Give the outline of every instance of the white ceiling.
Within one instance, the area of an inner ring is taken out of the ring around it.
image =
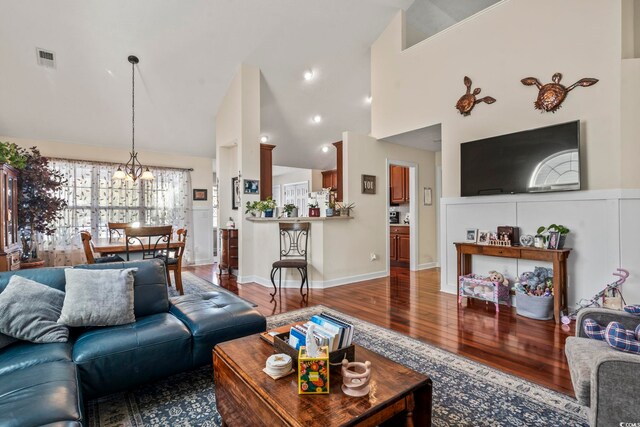
[[[365,103],[370,81],[370,47],[398,10],[408,8],[414,0],[268,0],[135,0],[32,0],[28,1],[0,0],[0,135],[95,145],[129,148],[131,138],[131,69],[126,57],[133,53],[140,58],[136,80],[136,148],[211,157],[215,154],[215,115],[239,64],[243,62],[258,66],[262,70],[261,126],[270,143],[278,146],[274,152],[274,164],[325,169],[334,166],[333,149],[326,154],[321,152],[321,146],[341,139],[342,131],[350,130],[366,133],[370,132],[370,106]],[[57,69],[47,69],[36,65],[36,46],[56,52]],[[305,82],[301,74],[311,67],[317,76],[312,82]],[[309,121],[314,114],[322,114],[323,122],[315,126]],[[441,0],[415,0],[437,4]]]

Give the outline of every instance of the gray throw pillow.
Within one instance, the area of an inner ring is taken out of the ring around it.
[[[56,322],[59,317],[64,299],[64,292],[15,274],[10,280],[4,291],[0,295],[0,332],[11,337],[38,343],[67,342],[69,332],[67,327]]]
[[[66,279],[64,305],[58,322],[72,327],[93,326],[109,326],[126,324],[135,322],[134,305],[134,273],[138,268],[120,269],[75,269],[69,268],[64,270]]]

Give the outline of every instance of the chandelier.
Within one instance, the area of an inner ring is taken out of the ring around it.
[[[153,180],[154,176],[148,168],[143,168],[137,157],[137,153],[135,150],[135,65],[139,63],[139,59],[135,56],[131,55],[128,59],[132,66],[132,148],[130,154],[130,158],[124,166],[120,165],[112,178],[118,180],[135,181],[138,179],[145,180]]]

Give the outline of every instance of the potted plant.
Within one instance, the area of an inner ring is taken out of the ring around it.
[[[293,204],[289,203],[284,205],[283,209],[286,214],[286,216],[290,218],[294,218],[298,216],[298,210],[295,204]]]
[[[320,210],[317,202],[313,202],[308,204],[309,210],[309,217],[320,217]]]
[[[49,159],[41,156],[39,150],[33,146],[29,151],[25,150],[26,161],[24,169],[20,170],[19,181],[20,190],[18,195],[19,225],[21,231],[23,247],[22,259],[27,262],[39,261],[37,251],[38,235],[43,234],[49,236],[53,235],[56,230],[55,223],[61,217],[61,212],[67,205],[66,201],[57,195],[66,181],[61,173],[48,168]]]
[[[558,232],[559,234],[558,249],[562,249],[564,246],[567,234],[570,232],[570,229],[560,224],[553,223],[547,227],[541,226],[537,229],[537,235],[545,237],[545,243],[546,241],[546,235],[550,232]]]
[[[257,212],[260,212],[259,206],[260,202],[259,201],[255,201],[251,202],[247,201],[246,204],[245,214],[249,214],[254,217],[256,216]]]
[[[333,217],[334,215],[335,206],[335,202],[331,202],[328,204],[328,208],[326,210],[326,216],[329,217]]]
[[[340,206],[340,210],[341,214],[343,214],[348,217],[350,216],[350,211],[356,208],[354,203],[350,203],[348,204],[341,204]]]
[[[258,202],[258,209],[265,214],[263,216],[268,218],[273,217],[273,214],[276,207],[276,204],[274,200],[269,196],[266,200]]]

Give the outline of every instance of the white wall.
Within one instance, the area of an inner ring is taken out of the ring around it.
[[[121,163],[127,161],[129,157],[129,153],[127,149],[94,146],[86,144],[79,144],[51,141],[23,139],[6,136],[0,136],[0,140],[13,142],[25,148],[37,146],[43,156],[71,159]],[[149,151],[139,151],[139,158],[144,165],[162,166],[180,168],[194,168],[191,173],[192,187],[208,189],[210,195],[213,183],[212,158],[187,156],[176,153],[164,153]],[[194,240],[194,262],[198,264],[211,263],[213,259],[212,224],[212,202],[210,196],[207,201],[193,201],[193,231],[189,232],[189,238]]]
[[[465,241],[465,228],[495,230],[498,225],[510,225],[519,226],[522,234],[534,234],[539,226],[559,223],[571,228],[565,246],[573,249],[568,259],[568,301],[570,307],[581,298],[590,298],[615,279],[611,274],[618,267],[628,269],[632,275],[622,289],[628,303],[640,302],[640,226],[637,219],[640,215],[640,192],[636,190],[600,190],[540,195],[517,195],[508,199],[498,196],[442,199],[443,222],[441,226],[443,238],[447,243],[443,248],[442,291],[456,293],[456,252],[453,242]],[[491,270],[503,271],[508,278],[515,278],[524,271],[532,271],[534,266],[543,265],[550,268],[552,263],[534,262],[492,257],[473,256],[473,271],[479,274],[486,274]]]
[[[466,141],[579,119],[583,122],[584,183],[586,189],[620,188],[620,116],[621,8],[619,0],[540,0],[535,3],[535,12],[529,0],[509,0],[500,3],[408,49],[403,51],[404,13],[400,12],[372,47],[372,136],[382,138],[442,122],[443,193],[447,198],[460,195],[459,144]],[[532,75],[547,83],[556,71],[564,75],[562,82],[569,85],[583,77],[600,78],[599,83],[589,88],[578,87],[570,93],[562,108],[555,113],[541,113],[532,107],[537,94],[536,88],[522,85],[519,80]],[[478,104],[470,116],[464,117],[453,107],[465,90],[462,79],[466,75],[472,79],[474,88],[481,87],[481,96],[491,96],[497,99],[496,104]]]

